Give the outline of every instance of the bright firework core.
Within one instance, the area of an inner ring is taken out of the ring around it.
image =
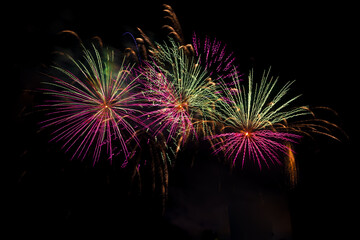
[[[246,130],[240,132],[244,134],[244,136],[248,137],[252,137],[250,136],[252,135],[250,131]]]
[[[188,106],[188,102],[184,101],[186,102],[182,102],[176,105],[175,108],[179,111],[181,111],[187,108]]]
[[[110,109],[111,108],[111,104],[107,101],[106,100],[101,104],[102,108],[106,109]]]

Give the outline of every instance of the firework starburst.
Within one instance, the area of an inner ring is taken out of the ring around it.
[[[161,132],[167,136],[167,142],[171,139],[176,139],[179,143],[183,143],[187,140],[189,136],[197,136],[198,130],[200,129],[204,130],[206,121],[210,117],[214,109],[212,108],[214,99],[215,85],[208,77],[207,72],[199,65],[198,60],[187,56],[177,43],[171,40],[169,44],[158,45],[156,56],[142,71],[145,80],[143,93],[148,102],[151,109],[146,115],[151,126],[154,130],[155,135]]]
[[[102,151],[105,147],[110,160],[115,153],[115,150],[122,151],[126,159],[130,156],[131,150],[128,149],[128,142],[132,139],[137,140],[135,133],[135,125],[141,124],[137,116],[139,113],[137,99],[138,94],[133,91],[137,86],[136,79],[132,74],[132,67],[123,61],[119,65],[115,59],[114,51],[102,49],[100,52],[93,44],[91,48],[88,49],[83,46],[83,61],[79,61],[68,55],[65,55],[70,67],[54,66],[56,73],[50,76],[53,80],[45,83],[50,87],[44,90],[46,94],[51,96],[53,100],[48,100],[44,106],[49,112],[47,113],[48,119],[41,123],[42,127],[54,127],[53,136],[52,141],[63,141],[63,147],[67,151],[71,148],[76,149],[72,158],[84,158],[88,152],[93,152],[93,159],[94,163],[99,160]]]
[[[217,107],[219,122],[223,122],[222,133],[208,137],[219,141],[214,144],[215,153],[224,152],[227,158],[232,160],[233,164],[240,158],[243,166],[247,159],[253,159],[261,169],[262,162],[269,166],[269,161],[281,163],[280,158],[281,154],[288,154],[289,148],[286,144],[296,142],[300,135],[289,132],[289,128],[283,122],[295,117],[308,114],[304,107],[289,108],[290,104],[300,96],[297,96],[285,101],[285,96],[289,90],[292,82],[285,84],[280,90],[276,92],[277,79],[269,78],[269,72],[264,72],[260,84],[253,83],[253,72],[249,75],[247,88],[241,86],[235,74],[233,78],[234,86],[230,88],[225,84],[221,84],[221,90],[222,96],[218,97]]]

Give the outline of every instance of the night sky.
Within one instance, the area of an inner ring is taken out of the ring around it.
[[[3,206],[5,220],[14,235],[67,236],[74,233],[80,236],[91,236],[98,233],[104,239],[112,235],[120,239],[142,239],[153,237],[161,239],[325,239],[329,236],[345,240],[352,233],[354,217],[358,217],[355,207],[357,192],[355,166],[359,156],[354,154],[357,121],[355,100],[358,77],[355,73],[358,61],[355,34],[358,27],[355,23],[354,6],[330,4],[318,5],[303,3],[271,4],[225,1],[197,3],[193,1],[157,1],[135,2],[124,3],[103,1],[74,6],[61,2],[36,5],[30,4],[18,6],[12,3],[3,31],[6,43],[3,47],[7,54],[3,93],[11,96],[10,105],[6,103],[10,116],[3,112],[8,123],[4,125],[6,136],[5,152],[3,156],[5,174],[9,192],[3,195],[10,201]],[[74,30],[84,41],[98,35],[106,45],[122,50],[132,40],[121,35],[127,31],[137,36],[136,26],[140,28],[155,40],[164,41],[167,33],[161,26],[170,23],[164,19],[162,3],[170,4],[179,18],[186,42],[190,43],[193,31],[202,36],[215,37],[228,45],[228,49],[235,52],[240,71],[246,73],[252,68],[260,72],[272,66],[272,75],[279,75],[282,83],[296,79],[292,90],[294,94],[303,94],[299,104],[330,107],[338,113],[337,117],[325,115],[344,130],[348,136],[337,133],[342,143],[325,137],[306,138],[296,148],[299,172],[299,184],[294,188],[289,187],[281,165],[260,171],[255,167],[232,169],[217,157],[212,156],[207,146],[187,147],[170,172],[169,197],[163,215],[159,193],[149,190],[152,183],[145,183],[140,194],[136,181],[131,184],[129,173],[117,164],[110,165],[106,160],[93,167],[88,162],[70,161],[70,155],[62,152],[59,145],[48,142],[48,132],[39,130],[38,122],[42,117],[35,107],[41,100],[38,90],[45,77],[39,73],[52,63],[54,50],[74,44],[65,41],[58,33],[63,30]]]

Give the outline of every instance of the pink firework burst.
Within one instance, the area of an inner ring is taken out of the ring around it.
[[[149,64],[147,64],[146,70],[143,71],[143,74],[147,80],[143,84],[145,89],[144,96],[148,104],[143,104],[151,109],[144,115],[146,117],[149,124],[153,130],[155,136],[161,133],[167,133],[167,143],[173,138],[178,138],[183,144],[192,133],[196,136],[196,133],[191,113],[189,111],[189,99],[179,91],[178,86],[168,79],[166,75],[158,68]]]
[[[227,133],[211,136],[210,139],[220,138],[222,140],[213,145],[215,149],[214,153],[224,152],[226,158],[233,159],[231,164],[235,165],[236,160],[240,157],[243,168],[246,159],[253,159],[253,161],[257,163],[260,168],[263,161],[269,168],[268,160],[269,162],[281,164],[280,158],[292,150],[288,147],[286,143],[289,142],[295,143],[300,136],[295,134],[282,132],[276,132],[269,130],[259,130],[254,132],[248,131],[244,131]]]
[[[147,123],[156,135],[160,133],[164,134],[169,142],[171,139],[175,140],[179,149],[180,143],[184,144],[190,136],[196,138],[199,131],[206,132],[209,128],[207,123],[213,117],[216,85],[209,78],[208,72],[199,63],[198,58],[194,58],[186,55],[185,51],[171,38],[169,43],[159,44],[157,50],[156,56],[141,69],[144,88],[142,92],[148,106],[150,107],[145,115],[147,118]]]
[[[70,64],[72,70],[66,69],[60,66],[53,66],[58,73],[54,76],[50,76],[53,81],[45,83],[50,87],[44,90],[44,93],[50,96],[51,100],[47,100],[46,104],[42,105],[48,110],[47,117],[49,118],[41,123],[42,127],[53,127],[53,137],[50,141],[60,141],[64,142],[62,148],[67,151],[74,147],[75,151],[72,158],[79,158],[83,159],[91,149],[93,152],[93,164],[98,161],[105,146],[106,148],[107,158],[111,160],[113,156],[122,152],[126,161],[130,156],[132,151],[128,149],[129,141],[133,139],[138,142],[135,129],[141,122],[138,117],[141,113],[138,108],[138,93],[133,92],[137,86],[136,79],[132,74],[132,67],[122,62],[119,65],[115,59],[113,51],[104,51],[99,52],[93,44],[93,49],[87,49],[83,46],[83,56],[84,61],[78,61],[66,54],[67,60]]]
[[[300,137],[300,135],[292,133],[294,129],[288,126],[290,119],[300,116],[309,114],[305,107],[289,107],[290,104],[300,96],[296,96],[286,100],[285,97],[289,90],[292,82],[287,83],[277,92],[275,92],[277,80],[269,76],[269,72],[264,72],[260,84],[253,84],[253,74],[252,71],[249,75],[247,87],[239,83],[236,74],[233,78],[233,88],[224,83],[218,85],[221,87],[220,95],[216,103],[216,107],[219,121],[223,124],[222,133],[210,136],[208,138],[217,142],[213,145],[215,153],[224,152],[226,158],[231,159],[234,166],[237,159],[241,159],[243,167],[246,159],[252,159],[258,164],[261,170],[261,164],[264,163],[268,166],[269,161],[273,163],[281,163],[280,158],[293,150],[287,146],[291,143],[295,143]]]

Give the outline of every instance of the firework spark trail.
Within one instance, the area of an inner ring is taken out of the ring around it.
[[[221,42],[216,39],[212,40],[208,37],[206,37],[202,45],[200,38],[196,36],[195,31],[193,34],[192,43],[194,51],[195,56],[200,58],[199,64],[203,65],[210,75],[214,80],[230,78],[236,74],[241,77],[238,66],[234,65],[235,58],[233,52],[227,53],[227,45]]]
[[[249,73],[248,85],[247,89],[240,85],[236,73],[233,78],[234,87],[228,87],[224,82],[220,86],[218,101],[216,100],[218,116],[218,121],[224,123],[223,131],[226,132],[207,137],[212,140],[216,139],[219,141],[213,145],[216,154],[223,151],[228,159],[232,158],[233,166],[238,158],[242,156],[242,167],[247,157],[256,161],[260,168],[263,161],[269,167],[268,161],[280,163],[280,158],[281,154],[288,154],[289,147],[287,147],[286,143],[296,143],[300,135],[288,132],[291,129],[280,123],[286,120],[300,116],[309,114],[304,107],[299,107],[288,109],[288,105],[298,98],[299,96],[294,97],[288,100],[283,99],[291,87],[292,82],[286,83],[276,94],[274,91],[277,79],[269,78],[269,72],[264,72],[260,85],[253,83],[253,73]]]
[[[297,168],[295,160],[295,157],[292,148],[292,144],[290,143],[287,144],[288,150],[287,157],[285,161],[286,172],[287,172],[289,179],[290,184],[293,188],[296,185],[298,176],[297,175]]]
[[[185,43],[183,35],[181,26],[179,21],[174,11],[170,5],[164,4],[163,3],[164,10],[163,10],[166,14],[165,19],[169,19],[171,22],[171,24],[169,25],[164,25],[163,28],[165,28],[169,29],[170,33],[168,34],[170,35],[176,39],[180,45],[184,45]]]
[[[123,152],[126,159],[131,155],[127,145],[132,138],[138,143],[133,125],[140,125],[142,124],[137,115],[141,114],[137,100],[139,93],[133,93],[137,85],[137,77],[132,76],[132,67],[123,61],[120,66],[116,63],[113,51],[107,51],[99,52],[93,44],[91,49],[86,49],[83,45],[83,54],[84,62],[76,60],[70,56],[66,55],[69,61],[75,68],[71,71],[60,66],[54,66],[54,69],[58,71],[58,75],[54,76],[50,76],[54,81],[45,83],[50,87],[44,90],[45,94],[51,95],[55,100],[48,100],[46,105],[41,105],[49,110],[48,117],[50,118],[40,123],[43,128],[52,126],[58,128],[53,131],[54,137],[49,141],[64,141],[63,148],[66,148],[66,152],[77,145],[77,146],[72,158],[78,157],[84,159],[91,147],[94,147],[93,160],[94,164],[99,160],[103,145],[106,145],[106,150],[109,155],[113,157],[113,144],[117,138],[121,146]]]

